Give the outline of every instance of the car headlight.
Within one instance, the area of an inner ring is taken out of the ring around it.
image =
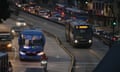
[[[17,21],[16,25],[19,26],[22,24],[18,22]]]
[[[11,48],[12,46],[12,44],[10,42],[8,45],[7,43],[7,48]]]
[[[45,16],[43,17],[48,18],[50,16]]]
[[[36,54],[40,56],[46,54],[43,52],[38,52],[40,53]]]
[[[60,21],[61,19],[59,16],[58,20]]]
[[[26,23],[22,24],[25,26],[26,26]]]
[[[12,33],[15,33],[15,30],[11,30]]]

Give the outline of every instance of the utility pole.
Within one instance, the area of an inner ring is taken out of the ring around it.
[[[119,30],[119,25],[120,27],[119,22],[119,11],[118,4],[120,3],[118,3],[120,0],[113,0],[113,7],[114,17],[116,18],[116,22],[118,25],[117,26],[117,30]]]

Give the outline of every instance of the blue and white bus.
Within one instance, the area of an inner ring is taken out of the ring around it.
[[[45,41],[46,43],[45,37],[42,31],[38,30],[23,30],[20,34],[18,39],[19,49],[19,54],[20,60],[28,59],[39,60],[40,60],[41,56],[44,54],[43,50],[44,52]]]

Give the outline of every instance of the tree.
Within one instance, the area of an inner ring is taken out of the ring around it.
[[[10,17],[10,15],[9,4],[7,0],[0,0],[0,22],[2,22],[2,19],[5,20]]]

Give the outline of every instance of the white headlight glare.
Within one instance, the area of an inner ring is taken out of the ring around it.
[[[12,33],[15,33],[15,30],[11,30]]]
[[[19,26],[22,24],[18,22],[17,21],[16,25]]]
[[[24,46],[25,49],[29,49],[31,47],[27,46]]]
[[[45,18],[48,18],[48,16],[45,16]]]
[[[24,26],[26,26],[26,23],[24,23]]]
[[[12,46],[12,44],[10,42],[8,45],[7,43],[7,48],[13,47]]]
[[[20,52],[21,55],[25,55],[25,53],[21,51]]]
[[[36,55],[42,56],[40,55],[46,54],[44,52],[40,52]]]
[[[18,7],[21,7],[20,3],[19,5],[18,3]]]
[[[87,41],[90,43],[92,43],[92,40]]]
[[[62,18],[58,18],[59,22],[61,19]]]
[[[73,41],[76,43],[78,43],[78,40]]]

